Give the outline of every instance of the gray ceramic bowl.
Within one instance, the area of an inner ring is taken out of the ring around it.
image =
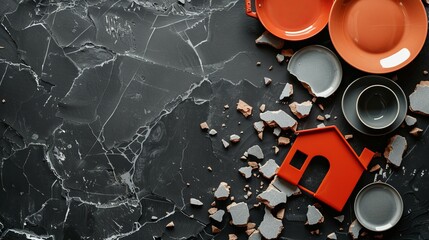
[[[389,184],[381,182],[375,182],[364,187],[357,195],[354,204],[354,209],[357,219],[361,224],[363,226],[369,230],[378,232],[387,230],[395,226],[402,216],[403,210],[403,201],[398,191]]]
[[[388,127],[394,123],[397,118],[399,114],[400,107],[399,106],[399,100],[395,92],[388,87],[383,85],[375,84],[377,85],[372,85],[364,89],[358,96],[356,104],[356,112],[359,119],[363,124],[370,128],[375,129],[383,129]]]

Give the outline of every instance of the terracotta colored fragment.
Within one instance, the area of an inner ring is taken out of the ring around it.
[[[211,229],[213,234],[216,234],[220,232],[221,230],[217,227],[213,225],[212,224]]]
[[[325,119],[325,117],[321,115],[318,115],[316,119],[320,121],[324,121]]]
[[[211,215],[215,214],[218,210],[217,208],[213,207],[209,209],[208,208],[208,213]]]
[[[353,137],[353,135],[351,134],[346,134],[344,137],[346,140],[354,138]]]
[[[281,219],[283,219],[285,214],[285,209],[283,208],[279,210],[276,215],[276,218]]]
[[[311,101],[307,101],[300,103],[294,102],[288,105],[292,113],[300,119],[307,117],[309,115],[313,105]]]
[[[259,165],[258,164],[258,163],[253,161],[249,161],[248,164],[251,168],[252,166],[252,169],[257,169]]]
[[[261,104],[259,108],[260,112],[264,112],[266,108],[266,105],[265,104]]]
[[[378,170],[382,167],[378,164],[375,165],[368,171],[373,172],[380,171]]]
[[[259,139],[262,140],[263,140],[263,132],[258,132],[258,134],[257,134]]]
[[[388,144],[384,152],[384,156],[387,160],[387,161],[395,166],[399,167],[400,166],[402,161],[402,157],[407,147],[407,142],[405,138],[399,135],[396,135],[391,138],[390,139]]]
[[[273,146],[274,152],[276,154],[278,154],[279,150],[280,149],[276,146]]]
[[[209,128],[208,124],[206,123],[208,122],[202,122],[204,123],[200,123],[200,128],[203,130],[208,130]]]
[[[278,140],[278,145],[280,146],[284,146],[289,144],[290,143],[290,139],[286,137],[279,137]]]
[[[420,136],[423,132],[423,129],[416,127],[412,129],[409,133],[414,136],[416,137]]]
[[[286,57],[292,57],[292,56],[294,53],[295,52],[291,49],[283,49],[281,52],[282,55]]]
[[[252,115],[252,110],[253,108],[245,102],[241,100],[239,100],[239,102],[237,104],[237,110],[241,112],[243,115],[243,116],[247,118],[248,117],[251,115]]]
[[[229,234],[228,236],[229,240],[238,240],[238,237],[234,234]]]
[[[260,37],[255,40],[255,43],[258,44],[269,45],[277,49],[282,49],[284,45],[284,40],[277,37],[267,31],[265,31]]]
[[[409,107],[411,111],[424,115],[429,115],[429,97],[428,99],[429,93],[429,81],[422,81],[418,84],[417,84],[415,89],[413,93],[409,96],[410,102],[410,107]]]
[[[254,229],[256,227],[256,223],[250,222],[248,222],[247,227],[247,229]]]

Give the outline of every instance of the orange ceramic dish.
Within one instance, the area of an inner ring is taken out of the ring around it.
[[[336,0],[332,7],[329,22],[329,32],[334,46],[343,59],[353,66],[363,71],[374,73],[385,73],[394,71],[403,67],[412,61],[418,54],[422,48],[426,38],[427,32],[427,18],[424,6],[420,0]]]
[[[246,0],[246,14],[252,17],[258,18],[266,29],[277,37],[287,40],[302,40],[313,36],[321,31],[327,24],[329,17],[329,13],[334,0],[255,0],[256,13],[252,11],[251,0]]]

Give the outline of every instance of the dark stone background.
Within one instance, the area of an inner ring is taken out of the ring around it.
[[[229,225],[229,213],[218,226],[223,230],[215,236],[211,235],[211,223],[206,212],[213,200],[212,189],[222,181],[229,182],[236,202],[244,201],[249,204],[252,221],[258,224],[262,221],[263,207],[253,208],[257,193],[245,200],[243,186],[249,184],[255,191],[262,180],[254,177],[247,182],[236,170],[247,164],[239,158],[248,147],[259,143],[267,159],[272,158],[280,165],[289,148],[282,146],[279,155],[274,155],[272,147],[277,141],[269,129],[265,130],[263,142],[258,140],[252,124],[259,120],[257,107],[264,102],[269,110],[282,109],[290,113],[287,103],[277,100],[286,82],[293,83],[295,92],[289,101],[301,102],[312,98],[295,78],[288,74],[285,63],[277,63],[275,57],[278,51],[268,46],[257,46],[254,41],[264,30],[258,20],[247,17],[244,12],[244,0],[193,0],[182,5],[175,0],[23,0],[2,0],[0,4],[0,47],[0,85],[0,111],[2,136],[0,140],[0,239],[226,239],[229,233],[236,233],[240,239],[247,239],[244,230]],[[320,236],[310,235],[310,228],[304,225],[307,205],[318,201],[306,195],[288,198],[281,239],[325,239],[327,234],[337,231],[339,238],[348,239],[347,228],[355,218],[352,201],[360,188],[375,180],[385,181],[396,187],[404,199],[404,214],[397,226],[384,234],[384,239],[429,239],[428,118],[411,113],[418,121],[417,126],[425,131],[419,139],[408,134],[409,128],[401,128],[386,136],[370,137],[358,133],[347,124],[341,112],[341,96],[348,84],[358,77],[367,75],[342,61],[344,75],[340,88],[330,98],[316,100],[325,106],[324,112],[315,105],[309,118],[299,121],[299,129],[313,128],[318,124],[316,115],[328,113],[338,118],[325,121],[325,125],[335,125],[345,134],[355,134],[349,142],[358,154],[364,146],[382,153],[389,138],[397,133],[407,138],[408,146],[401,168],[388,167],[384,158],[375,158],[370,166],[380,163],[385,174],[364,173],[342,213],[338,213],[322,204],[325,222],[319,226]],[[399,71],[384,76],[395,78],[408,97],[418,82],[426,78],[421,71],[429,69],[429,45],[425,44],[424,48],[413,62]],[[326,27],[320,34],[308,40],[297,42],[286,42],[285,47],[297,50],[310,44],[320,44],[334,50]],[[246,120],[234,107],[239,98],[254,106],[254,115]],[[241,131],[241,142],[225,150],[220,140]],[[213,138],[199,129],[199,124],[205,121],[219,133]],[[189,197],[199,198],[204,204],[200,209],[190,206]],[[265,76],[273,79],[273,84],[267,87],[262,83]],[[176,223],[174,230],[166,230],[165,226],[170,220]],[[332,218],[341,214],[346,216],[342,224]],[[229,103],[229,111],[222,107]]]

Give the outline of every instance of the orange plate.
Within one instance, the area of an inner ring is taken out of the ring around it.
[[[427,18],[424,6],[420,0],[336,0],[331,10],[329,22],[329,31],[334,46],[343,59],[353,66],[363,71],[374,73],[385,73],[394,71],[403,67],[412,61],[418,54],[422,48],[426,38],[427,32]]]
[[[246,0],[246,9],[247,15],[258,18],[266,29],[273,34],[280,38],[288,40],[302,40],[313,36],[322,30],[326,25],[329,18],[329,13],[334,0],[255,0],[256,13],[251,11],[251,0]]]

